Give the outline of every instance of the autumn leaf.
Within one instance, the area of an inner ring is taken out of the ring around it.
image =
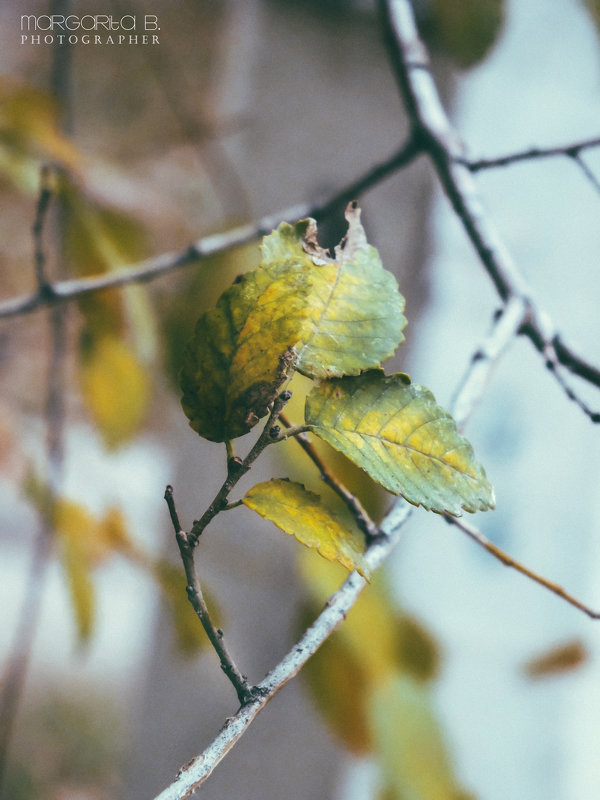
[[[370,706],[370,721],[375,751],[389,790],[386,796],[401,800],[456,800],[461,795],[452,770],[445,741],[438,722],[433,713],[429,694],[422,684],[405,675],[397,675],[374,688]]]
[[[306,401],[306,422],[314,433],[350,458],[390,492],[403,495],[409,502],[435,511],[459,515],[463,509],[471,512],[492,508],[494,504],[493,489],[486,479],[484,470],[475,459],[471,445],[458,431],[454,421],[447,411],[437,405],[431,392],[423,387],[411,384],[407,376],[400,373],[388,376],[376,369],[358,376],[325,381],[315,387]]]
[[[351,207],[347,213],[349,228],[347,237],[331,257],[317,245],[315,220],[305,220],[292,226],[285,223],[263,240],[261,266],[244,275],[220,297],[215,308],[200,317],[192,340],[187,348],[181,375],[182,405],[193,429],[209,440],[222,441],[243,435],[264,416],[283,383],[296,369],[310,377],[354,374],[380,363],[392,354],[402,339],[404,301],[391,274],[383,269],[375,249],[367,245],[358,209]]]
[[[304,265],[309,286],[306,302],[308,316],[298,343],[296,369],[311,378],[339,377],[346,375],[357,375],[362,371],[379,365],[393,354],[403,339],[402,331],[407,322],[403,315],[404,301],[393,275],[383,268],[377,250],[368,244],[360,219],[360,209],[351,203],[347,209],[348,232],[332,256],[318,245],[316,223],[310,219],[293,226],[284,223],[263,241],[263,265],[285,261]]]
[[[150,390],[148,372],[143,369],[130,345],[115,336],[106,335],[102,337],[90,348],[85,350],[80,367],[80,377],[82,398],[108,449],[116,447],[138,432],[146,416],[150,400]]]
[[[581,666],[589,657],[588,651],[581,640],[577,639],[556,645],[544,652],[535,656],[526,663],[523,668],[526,675],[531,678],[539,678],[563,674],[574,670]]]
[[[73,168],[78,167],[79,155],[74,145],[60,130],[58,122],[58,108],[56,102],[49,93],[33,87],[14,83],[2,78],[0,82],[0,175],[7,177],[19,190],[33,194],[39,190],[39,177],[41,164],[50,162],[59,164],[64,167]]]
[[[433,33],[437,43],[460,67],[467,68],[472,67],[484,58],[495,42],[503,26],[505,9],[504,0],[462,0],[458,3],[453,0],[433,0]]]
[[[356,651],[348,640],[337,632],[323,643],[317,652],[304,666],[302,674],[328,726],[340,742],[352,753],[357,756],[365,756],[372,752],[373,746],[368,714],[369,688],[369,675],[360,651]],[[309,603],[302,612],[298,621],[300,630],[304,631],[312,622],[321,608]]]
[[[370,574],[363,555],[364,547],[364,538],[349,512],[331,509],[326,506],[318,495],[307,490],[300,484],[281,479],[275,479],[255,485],[243,498],[243,503],[273,523],[286,533],[294,535],[299,542],[310,548],[314,548],[325,558],[331,561],[336,560],[350,571],[356,570],[366,578]]]
[[[306,314],[304,302],[306,279],[296,266],[284,263],[271,268],[255,270],[243,276],[219,298],[216,307],[201,316],[196,326],[194,337],[187,347],[180,379],[183,394],[182,405],[193,429],[212,442],[236,438],[249,431],[267,411],[278,390],[293,368],[298,331]]]

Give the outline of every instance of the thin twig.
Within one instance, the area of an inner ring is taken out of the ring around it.
[[[175,533],[187,580],[187,591],[190,602],[200,620],[207,635],[220,660],[221,668],[232,684],[235,689],[241,706],[245,705],[253,696],[253,691],[248,685],[247,679],[238,669],[225,644],[222,631],[213,624],[202,592],[199,578],[195,566],[193,550],[195,550],[187,534],[181,527],[175,506],[173,494],[173,486],[166,486],[164,498],[167,504]]]
[[[275,442],[279,433],[277,422],[283,408],[291,397],[290,391],[284,391],[273,401],[272,410],[258,439],[244,460],[234,457],[228,457],[228,472],[225,480],[217,494],[201,518],[194,522],[191,532],[187,533],[181,526],[175,505],[172,486],[167,486],[164,495],[174,529],[187,580],[187,591],[190,602],[199,618],[210,641],[219,657],[222,669],[234,687],[241,706],[247,705],[258,693],[256,687],[249,686],[247,679],[236,666],[225,645],[222,631],[213,624],[202,593],[200,582],[195,565],[194,551],[200,537],[207,526],[217,514],[238,504],[228,504],[227,499],[231,491],[240,479],[250,468],[252,464],[269,444]],[[230,445],[227,449],[228,454],[233,453]]]
[[[489,336],[473,354],[467,371],[457,391],[451,404],[452,414],[459,428],[463,427],[468,417],[483,395],[486,386],[490,378],[491,372],[502,354],[517,334],[527,314],[527,306],[524,300],[518,296],[508,301],[499,313]]]
[[[579,153],[572,155],[572,158],[584,175],[592,185],[596,191],[600,193],[600,181],[596,175]]]
[[[564,145],[544,148],[535,147],[493,158],[487,158],[475,160],[468,160],[464,158],[457,159],[472,172],[477,172],[511,165],[519,162],[536,160],[557,157],[565,157],[576,158],[585,150],[600,147],[600,136]]]
[[[371,519],[357,497],[347,489],[331,471],[318,452],[311,440],[303,433],[296,433],[294,438],[319,470],[322,481],[332,489],[344,502],[368,540],[378,535],[379,531],[375,523]],[[282,413],[279,418],[286,428],[292,428],[291,424]]]
[[[411,163],[421,153],[415,139],[409,139],[407,143],[385,161],[376,165],[350,183],[321,201],[294,205],[274,214],[266,215],[255,222],[234,228],[226,232],[209,235],[198,240],[184,252],[163,254],[128,267],[124,267],[108,274],[61,281],[46,286],[46,290],[6,300],[0,302],[0,318],[26,314],[48,305],[69,302],[91,293],[136,283],[148,282],[216,255],[252,242],[269,233],[282,221],[293,221],[310,216],[320,221],[349,200],[360,196],[399,169]]]
[[[445,520],[462,531],[504,565],[515,570],[558,596],[593,619],[600,619],[600,612],[595,611],[567,592],[561,587],[536,573],[513,558],[496,546],[475,527],[463,519],[444,515]]]
[[[32,227],[34,246],[34,257],[35,271],[38,293],[42,295],[47,292],[48,282],[45,272],[46,258],[43,246],[43,237],[44,225],[46,216],[52,196],[52,192],[49,182],[49,168],[45,165],[41,171],[40,191],[39,192],[34,222]]]

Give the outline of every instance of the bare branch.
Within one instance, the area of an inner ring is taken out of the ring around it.
[[[596,175],[579,153],[572,156],[573,160],[580,169],[596,191],[600,194],[600,181]]]
[[[228,720],[218,736],[206,750],[181,769],[175,781],[160,794],[154,800],[181,800],[187,797],[203,783],[249,727],[257,715],[283,686],[296,676],[303,666],[344,619],[356,601],[367,582],[354,571],[336,593],[332,595],[320,615],[278,665],[254,688],[258,696]],[[394,507],[382,525],[382,536],[368,549],[365,557],[371,570],[376,569],[387,557],[399,539],[401,528],[415,508],[401,499]]]
[[[49,169],[46,165],[41,171],[40,189],[39,193],[34,222],[32,227],[34,246],[34,259],[38,293],[43,295],[47,290],[48,283],[45,272],[46,259],[43,244],[43,233],[45,220],[52,196],[52,191],[49,184]]]
[[[213,624],[203,595],[199,578],[195,566],[193,552],[193,546],[186,532],[182,530],[175,506],[173,494],[173,487],[169,485],[165,491],[164,497],[167,504],[174,529],[187,580],[187,591],[190,602],[196,613],[214,649],[219,657],[222,670],[235,688],[241,706],[245,705],[253,696],[252,690],[248,685],[247,679],[238,669],[225,644],[222,631]]]
[[[44,489],[44,498],[40,508],[40,522],[36,535],[24,599],[20,610],[14,641],[3,678],[0,696],[0,795],[5,776],[8,754],[16,717],[22,694],[41,608],[41,599],[48,567],[53,548],[53,530],[52,511],[60,488],[64,456],[65,382],[65,362],[67,350],[67,308],[57,307],[50,310],[48,323],[50,352],[47,364],[45,418],[46,437],[45,456],[47,473]],[[42,243],[47,211],[52,197],[47,172],[42,172],[35,219],[32,228],[34,244],[34,267],[40,295],[44,295],[47,289],[45,274],[46,257]]]
[[[313,217],[318,220],[324,219],[334,210],[368,191],[397,170],[411,163],[421,153],[416,139],[410,138],[408,142],[384,162],[376,165],[350,183],[321,201],[294,205],[274,214],[267,215],[255,222],[240,226],[223,233],[211,234],[196,241],[184,252],[163,254],[129,267],[124,267],[108,274],[61,281],[51,285],[45,284],[44,290],[0,302],[0,318],[14,316],[32,312],[44,306],[72,301],[89,294],[111,288],[116,288],[131,284],[148,282],[216,255],[252,242],[271,232],[282,221],[294,221],[307,217]]]
[[[600,147],[600,136],[565,145],[545,148],[535,147],[493,158],[470,160],[463,158],[458,160],[472,172],[477,172],[511,165],[519,162],[536,160],[557,157],[566,157],[577,159],[584,150]]]
[[[533,294],[485,210],[468,164],[464,158],[460,137],[451,125],[442,104],[429,68],[428,54],[418,34],[410,0],[380,0],[385,33],[392,63],[410,119],[414,137],[430,157],[442,185],[467,234],[501,298],[505,302],[518,297],[527,307],[528,324],[522,327],[521,332],[529,337],[539,351],[545,354],[545,350],[561,337],[550,318],[534,300]],[[585,372],[585,379],[597,386],[600,372],[595,367]],[[584,361],[569,351],[572,357],[562,365],[573,372],[576,364]],[[577,148],[596,146],[596,139],[574,145],[577,154]],[[557,370],[551,370],[556,377]]]
[[[452,414],[459,428],[463,427],[469,415],[482,396],[492,371],[500,357],[520,330],[527,313],[527,305],[523,298],[515,297],[508,301],[498,314],[492,331],[484,343],[473,353],[469,367],[452,401]]]
[[[465,533],[504,565],[513,569],[552,592],[593,619],[600,619],[600,612],[595,611],[568,593],[560,586],[548,580],[517,561],[496,546],[475,527],[463,519],[444,515],[445,520]]]

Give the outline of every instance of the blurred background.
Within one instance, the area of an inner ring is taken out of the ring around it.
[[[139,800],[156,796],[174,777],[179,767],[209,744],[238,703],[188,606],[163,492],[172,482],[183,526],[200,516],[220,486],[225,468],[224,446],[203,441],[190,430],[179,405],[176,375],[195,321],[239,273],[258,264],[258,242],[126,290],[91,295],[76,303],[0,320],[1,413],[0,418],[0,631],[4,760],[3,796],[12,800]],[[202,236],[326,196],[398,149],[409,130],[372,2],[246,0],[51,2],[5,0],[0,9],[0,270],[2,300],[36,290],[34,226],[43,164],[55,165],[45,179],[52,196],[43,234],[44,271],[49,280],[94,275],[187,247]],[[200,791],[200,797],[458,800],[520,798],[595,800],[599,794],[600,647],[595,622],[497,562],[433,514],[414,513],[385,572],[311,667],[276,697]],[[489,156],[582,140],[600,133],[598,34],[586,3],[575,0],[469,3],[420,0],[415,10],[433,55],[437,86],[471,157]],[[473,520],[499,547],[599,609],[600,443],[597,430],[559,388],[528,341],[518,340],[503,359],[466,432],[496,489],[497,509]],[[406,296],[407,336],[392,365],[428,386],[446,408],[472,354],[488,332],[499,299],[424,160],[419,160],[360,198],[367,235]],[[489,171],[478,177],[485,203],[538,299],[568,341],[598,364],[600,193],[570,159],[556,157]],[[218,518],[202,537],[198,568],[228,642],[244,673],[255,683],[281,658],[343,577],[244,508]],[[158,43],[99,44],[22,41],[21,15],[54,14],[156,17]],[[316,490],[318,478],[288,445],[260,461],[243,488],[274,475],[289,475]],[[392,502],[339,462],[344,478],[380,516]],[[345,232],[340,208],[320,226],[323,244],[335,244]],[[52,527],[45,523],[48,492],[56,494]],[[599,176],[600,154],[590,149],[583,157]],[[299,418],[303,387],[299,385],[290,411]],[[584,385],[577,390],[597,409],[598,400]]]

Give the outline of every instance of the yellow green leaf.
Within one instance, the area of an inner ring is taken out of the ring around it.
[[[135,354],[127,343],[114,336],[107,335],[99,338],[92,347],[84,352],[80,369],[82,397],[90,414],[108,447],[115,447],[126,441],[138,431],[144,420],[148,409],[150,393],[148,373],[139,363]]]
[[[284,223],[263,241],[263,259],[259,268],[244,275],[219,298],[216,308],[200,316],[193,339],[187,348],[181,375],[182,405],[193,429],[209,440],[222,441],[243,435],[265,414],[280,387],[295,369],[311,377],[352,374],[379,364],[393,353],[402,338],[404,301],[391,274],[382,269],[376,249],[367,245],[357,209],[348,210],[349,233],[332,258],[317,245],[315,220],[305,220],[292,226]]]
[[[93,628],[95,609],[95,594],[91,576],[93,567],[105,553],[105,545],[100,539],[97,519],[84,506],[66,499],[60,498],[55,502],[52,518],[53,525],[58,541],[58,550],[68,583],[74,613],[80,639],[85,642],[90,638]]]
[[[504,21],[504,0],[444,0],[433,0],[433,29],[435,38],[440,47],[461,67],[469,68],[484,58],[497,39]]]
[[[90,639],[93,629],[95,614],[95,594],[91,576],[90,565],[74,539],[66,538],[61,542],[62,561],[69,587],[72,605],[77,625],[78,634],[81,641],[86,642]]]
[[[356,569],[363,577],[368,577],[369,571],[363,555],[364,547],[364,538],[350,514],[329,509],[316,494],[305,489],[303,485],[279,478],[255,485],[242,500],[244,504],[272,522],[286,533],[294,535],[298,541],[308,547],[316,549],[325,558],[331,561],[337,560],[347,569],[351,571]]]
[[[290,264],[304,265],[310,286],[306,299],[308,319],[299,334],[296,369],[311,378],[339,377],[343,375],[358,375],[361,371],[377,366],[392,355],[404,337],[402,331],[407,322],[403,315],[404,301],[393,274],[383,269],[377,250],[368,244],[360,219],[360,209],[351,203],[346,210],[348,229],[346,237],[335,249],[333,256],[318,245],[316,221],[309,219],[292,226],[284,223],[263,241],[263,266],[284,261]]]
[[[258,248],[252,243],[204,258],[192,265],[170,283],[168,288],[172,293],[159,295],[157,299],[159,306],[158,319],[161,325],[161,341],[167,375],[175,387],[179,390],[179,376],[183,363],[183,355],[199,315],[213,307],[224,290],[231,284],[235,277],[258,266]]]
[[[431,392],[423,387],[411,384],[407,376],[400,373],[388,376],[376,369],[358,376],[325,381],[315,387],[306,400],[306,421],[312,431],[356,463],[390,492],[403,495],[409,502],[435,511],[459,515],[463,509],[471,512],[492,508],[494,504],[493,489],[486,479],[484,470],[475,459],[471,445],[458,431],[455,423],[449,413],[437,405]]]
[[[284,263],[245,274],[221,296],[215,308],[202,315],[197,323],[194,336],[186,350],[180,380],[183,393],[182,405],[192,428],[205,438],[214,441],[233,439],[249,431],[267,411],[278,390],[293,368],[298,332],[306,315],[304,300],[306,279],[296,265]]]
[[[440,726],[431,708],[429,694],[422,684],[404,675],[397,675],[374,688],[370,706],[370,714],[375,751],[388,789],[387,797],[403,800],[454,800],[460,796]]]

